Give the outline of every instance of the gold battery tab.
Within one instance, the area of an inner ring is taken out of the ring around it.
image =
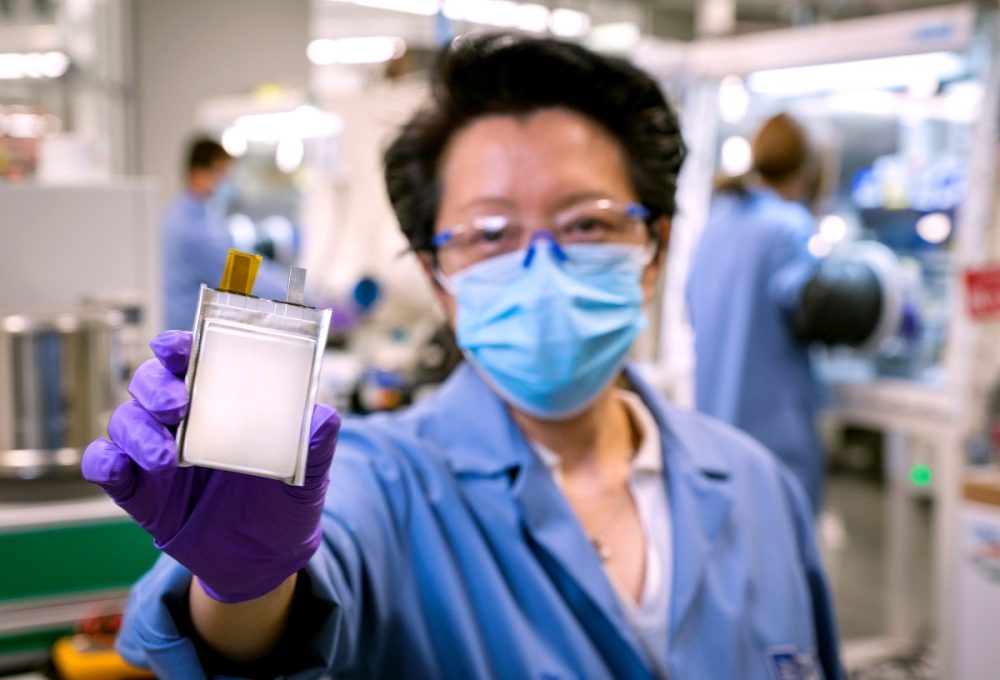
[[[220,291],[249,296],[252,292],[255,279],[262,260],[262,256],[254,254],[243,253],[235,249],[229,249],[225,268],[218,288]]]

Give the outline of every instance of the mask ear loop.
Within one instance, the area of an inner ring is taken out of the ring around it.
[[[568,257],[553,235],[550,230],[541,230],[533,234],[528,245],[523,263],[524,268],[529,268],[535,256],[536,248],[536,243],[541,239],[547,241],[549,246],[549,251],[558,262],[562,262],[567,261]]]
[[[653,228],[655,221],[651,222],[648,218],[648,211],[643,216],[650,238],[650,242],[648,246],[648,255],[643,267],[644,269],[654,263],[662,251],[667,249],[669,245],[669,240],[663,238],[662,234],[657,230]],[[638,206],[644,211],[647,209]]]
[[[455,296],[455,292],[448,278],[435,267],[432,271],[433,278],[434,278],[438,285],[448,293],[454,297]]]
[[[646,246],[646,255],[645,260],[643,263],[643,271],[657,260],[661,249],[660,239],[656,239]]]
[[[429,269],[436,284],[454,297],[454,290],[448,278],[440,271],[436,249],[430,248],[419,250],[409,246],[397,253],[397,258],[401,258],[412,253],[422,260],[426,257],[425,266]]]

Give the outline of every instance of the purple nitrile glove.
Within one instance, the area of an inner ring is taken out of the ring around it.
[[[192,572],[212,598],[227,603],[246,601],[266,594],[304,567],[317,549],[321,539],[320,520],[328,483],[328,472],[336,444],[341,419],[333,409],[319,403],[314,409],[304,486],[296,487],[274,480],[220,470],[178,466],[174,429],[187,412],[188,396],[183,379],[190,355],[191,333],[170,330],[157,336],[150,344],[157,358],[139,366],[128,388],[134,399],[116,409],[109,424],[110,439],[96,439],[85,451],[82,462],[83,477],[97,484],[155,539],[155,544]]]

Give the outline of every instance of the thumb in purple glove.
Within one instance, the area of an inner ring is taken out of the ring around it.
[[[208,595],[222,602],[238,602],[253,599],[273,590],[292,574],[303,568],[317,549],[321,538],[320,520],[340,423],[337,412],[321,404],[314,408],[305,483],[296,488],[279,481],[217,470],[178,467],[173,429],[185,415],[188,399],[183,379],[190,353],[191,333],[172,331],[158,335],[151,345],[157,359],[145,362],[134,374],[128,390],[135,400],[118,407],[109,424],[110,439],[97,439],[87,448],[82,463],[84,478],[99,485],[155,539],[155,544],[198,577]]]

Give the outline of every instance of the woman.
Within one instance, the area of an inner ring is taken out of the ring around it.
[[[766,120],[752,142],[754,170],[751,176],[721,184],[691,263],[687,289],[688,307],[695,338],[696,375],[695,388],[697,409],[751,434],[792,470],[808,494],[813,512],[818,512],[822,492],[823,458],[817,423],[819,396],[804,335],[795,328],[795,317],[817,265],[806,244],[816,228],[812,216],[802,203],[812,177],[809,146],[803,130],[789,115],[781,114]]]
[[[437,393],[405,412],[346,422],[339,436],[337,415],[320,405],[314,414],[307,483],[301,488],[214,470],[178,468],[170,429],[183,415],[187,400],[182,381],[190,344],[186,334],[164,334],[152,343],[159,360],[146,363],[131,381],[134,401],[119,408],[109,426],[110,440],[98,440],[86,452],[83,470],[151,533],[166,554],[133,591],[119,645],[126,658],[165,677],[194,678],[217,674],[442,678],[725,678],[765,678],[822,668],[828,677],[840,676],[831,608],[805,502],[794,482],[758,445],[724,426],[664,403],[624,362],[663,266],[683,149],[675,116],[652,79],[626,63],[554,40],[491,35],[461,39],[442,53],[433,77],[431,101],[404,128],[385,155],[387,187],[404,232],[422,260],[468,359]]]

